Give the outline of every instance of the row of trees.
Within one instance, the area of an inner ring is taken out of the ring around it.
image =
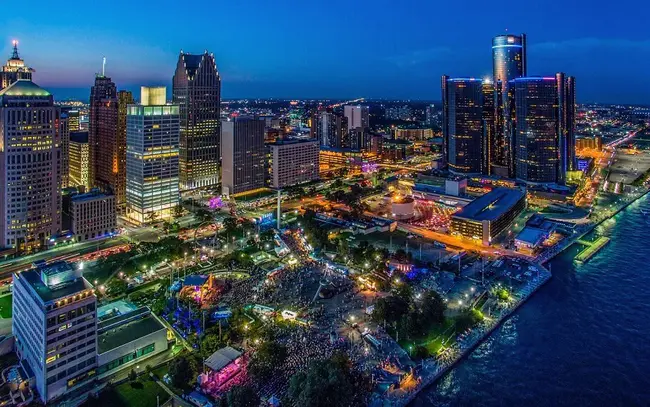
[[[425,336],[433,326],[442,324],[445,319],[444,313],[446,309],[446,305],[441,297],[437,292],[430,290],[423,293],[417,296],[413,295],[412,289],[406,283],[402,282],[395,288],[389,296],[378,299],[375,303],[375,307],[372,316],[373,320],[378,323],[386,323],[393,327],[408,339]]]

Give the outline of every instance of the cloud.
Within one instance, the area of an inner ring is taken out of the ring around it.
[[[645,51],[650,51],[650,40],[607,39],[589,37],[585,38],[573,39],[554,42],[548,42],[533,44],[531,48],[533,51],[546,52],[560,52],[564,51],[568,52],[583,51],[606,48],[611,49],[619,49]]]
[[[447,47],[435,47],[427,49],[416,50],[403,54],[386,57],[385,59],[401,68],[413,66],[421,64],[421,63],[444,59],[451,55],[451,49]]]

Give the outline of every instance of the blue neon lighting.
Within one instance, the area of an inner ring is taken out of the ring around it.
[[[501,45],[496,45],[492,46],[493,49],[498,48],[508,48],[512,47],[521,48],[524,46],[517,44],[505,44]]]

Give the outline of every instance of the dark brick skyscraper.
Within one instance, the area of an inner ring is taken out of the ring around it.
[[[116,131],[117,119],[117,91],[116,86],[109,77],[102,75],[97,75],[95,79],[95,84],[91,87],[89,117],[89,133],[88,137],[89,151],[89,184],[92,186],[98,185],[98,167],[104,167],[103,158],[98,156],[100,139],[105,136],[107,132]],[[115,107],[115,113],[110,112],[112,107]],[[112,126],[112,130],[106,128]]]
[[[221,83],[220,78],[213,55],[206,52],[199,55],[188,54],[181,51],[173,79],[173,104],[180,106],[180,151],[179,162],[181,190],[193,189],[217,184],[218,180],[220,153],[220,99]]]

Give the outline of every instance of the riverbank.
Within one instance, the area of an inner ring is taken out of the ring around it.
[[[458,341],[455,345],[457,356],[449,362],[443,362],[433,359],[429,359],[423,362],[421,370],[418,374],[419,378],[418,386],[408,392],[398,389],[389,394],[383,395],[381,401],[377,400],[370,404],[374,406],[406,406],[417,396],[419,392],[436,382],[440,378],[466,357],[506,320],[543,285],[550,280],[552,272],[538,265],[539,274],[525,286],[513,293],[513,300],[506,306],[498,310],[472,331],[465,339]]]
[[[475,330],[470,337],[461,343],[459,355],[449,363],[441,364],[434,360],[425,361],[420,375],[421,379],[416,388],[409,392],[394,391],[393,394],[384,396],[383,406],[406,406],[413,401],[420,392],[430,386],[452,369],[466,357],[506,320],[543,285],[550,280],[552,275],[550,271],[540,267],[541,271],[539,276],[516,294],[518,298],[511,306],[501,312],[497,318]],[[647,190],[640,195],[618,208],[608,216],[595,223],[590,225],[571,239],[567,239],[566,243],[558,250],[549,253],[545,258],[539,259],[540,263],[545,263],[557,256],[565,250],[590,233],[596,228],[648,194],[650,190]]]

